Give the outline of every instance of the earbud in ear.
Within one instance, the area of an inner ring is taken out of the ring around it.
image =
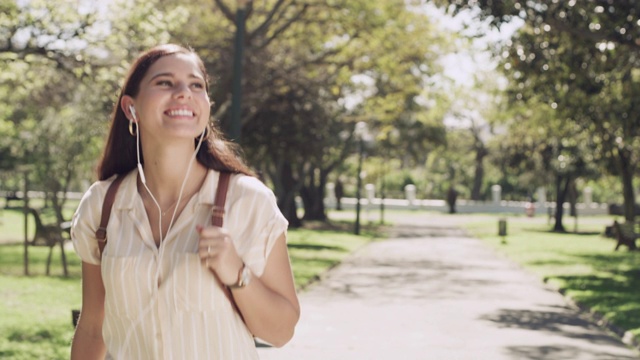
[[[129,108],[131,114],[133,118],[133,120],[136,120],[137,116],[135,109],[133,105],[130,105]]]

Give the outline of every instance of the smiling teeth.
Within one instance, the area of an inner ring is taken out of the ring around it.
[[[183,109],[179,110],[173,110],[168,112],[169,115],[172,116],[193,116],[193,112],[189,110]]]

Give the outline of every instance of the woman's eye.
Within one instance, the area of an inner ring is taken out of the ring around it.
[[[200,89],[204,89],[204,84],[200,83],[194,83],[191,85],[195,88]]]
[[[157,82],[158,85],[163,86],[172,86],[172,85],[171,81],[167,80],[161,80]]]

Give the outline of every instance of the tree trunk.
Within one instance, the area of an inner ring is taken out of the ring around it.
[[[570,216],[577,217],[577,207],[576,207],[578,195],[575,180],[572,180],[569,185],[568,194],[568,199],[570,206]]]
[[[555,224],[553,230],[555,232],[566,232],[562,222],[563,216],[563,205],[565,201],[568,190],[569,184],[571,180],[569,176],[565,179],[559,173],[556,177],[556,201]]]
[[[306,183],[307,185],[302,187],[300,194],[302,198],[304,209],[304,215],[303,220],[311,220],[326,221],[327,219],[324,204],[324,198],[328,172],[323,170],[319,170],[318,180],[314,175],[315,172],[313,168],[309,173]]]
[[[483,159],[488,153],[484,146],[480,146],[482,147],[476,148],[475,167],[475,173],[472,190],[471,191],[471,199],[476,201],[481,200],[481,194],[482,186],[484,178],[484,172]]]
[[[633,186],[633,172],[631,164],[631,152],[625,148],[619,148],[618,151],[619,164],[620,168],[623,187],[624,207],[624,213],[626,222],[633,223],[635,218],[635,196]]]
[[[66,198],[69,185],[71,181],[72,173],[69,171],[67,171],[63,179],[62,183],[57,180],[52,180],[47,182],[48,189],[50,190],[45,192],[47,198],[49,198],[51,205],[54,210],[57,224],[61,224],[66,221],[64,217],[63,211],[67,198]],[[58,194],[62,194],[60,198]]]
[[[286,162],[277,166],[277,170],[275,174],[272,174],[272,180],[275,187],[274,191],[277,197],[278,207],[289,222],[289,227],[296,228],[302,226],[302,221],[298,218],[297,209],[295,202],[295,195],[298,187],[298,183],[293,175],[292,167],[290,163]]]

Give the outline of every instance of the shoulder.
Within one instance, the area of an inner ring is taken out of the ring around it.
[[[119,175],[114,175],[107,179],[94,182],[87,190],[83,195],[81,202],[82,203],[90,204],[94,205],[101,204],[105,197],[108,190],[116,179],[119,177],[124,178],[128,177],[131,173],[127,174]]]
[[[240,192],[245,193],[249,193],[254,194],[258,196],[273,196],[273,191],[257,178],[255,177],[242,174],[234,174],[231,178],[231,182],[236,189]]]
[[[229,201],[240,207],[250,209],[253,211],[265,210],[265,208],[277,208],[277,199],[273,191],[258,178],[241,174],[235,174],[231,177],[228,198],[229,196]]]
[[[114,175],[107,179],[94,182],[88,189],[84,194],[83,198],[99,198],[104,197],[107,191],[111,185],[116,179],[118,175]],[[126,175],[119,175],[121,176],[128,176]]]
[[[94,182],[83,195],[83,200],[90,200],[104,197],[107,190],[111,184],[115,180],[116,176],[112,176],[111,178],[104,180]]]

